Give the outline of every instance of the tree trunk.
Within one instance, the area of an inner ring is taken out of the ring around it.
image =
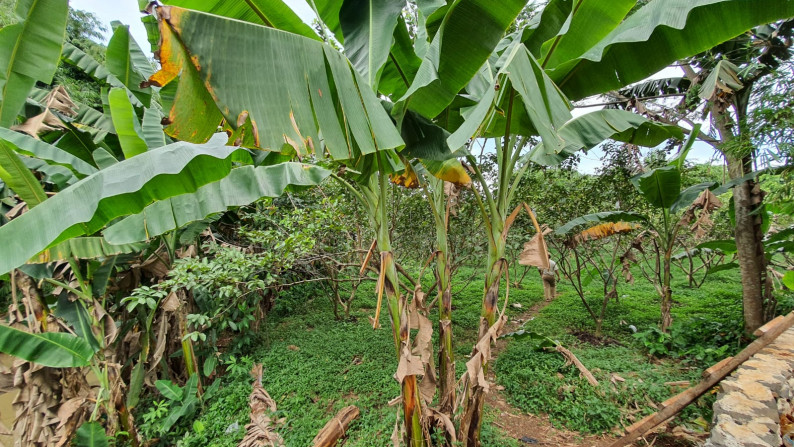
[[[750,180],[735,187],[733,191],[735,226],[734,231],[741,277],[743,310],[745,323],[745,332],[749,335],[764,323],[764,298],[763,289],[766,278],[766,261],[764,255],[761,226],[761,216],[753,213],[761,204],[763,196],[757,183]],[[734,140],[733,124],[727,108],[719,104],[714,104],[711,109],[713,122],[719,135],[722,145]],[[739,178],[752,172],[752,153],[740,159],[722,151],[726,158],[731,179]],[[744,115],[744,110],[738,110],[739,117]]]
[[[762,202],[762,195],[758,184],[751,180],[735,186],[733,195],[735,223],[735,238],[741,275],[743,309],[746,333],[750,334],[764,324],[764,295],[763,290],[766,274],[766,263],[762,241],[763,235],[761,229],[761,216],[753,213]],[[750,172],[750,156],[743,159],[736,159],[728,156],[729,171],[731,178],[738,178]]]

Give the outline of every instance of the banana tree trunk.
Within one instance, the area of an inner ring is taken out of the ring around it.
[[[485,282],[483,304],[478,335],[478,341],[486,336],[490,328],[496,321],[500,283],[504,265],[505,242],[500,231],[494,233],[494,237],[489,244],[488,267]],[[460,424],[459,437],[463,442],[464,447],[479,447],[485,397],[485,390],[476,383],[471,383],[468,389],[467,404]],[[482,375],[487,376],[490,362],[486,360],[482,362]],[[502,225],[497,228],[501,229]]]
[[[440,395],[439,407],[441,412],[451,416],[454,410],[456,377],[455,370],[451,316],[452,311],[451,300],[451,272],[446,253],[440,252],[437,258],[439,301],[439,361]]]
[[[383,283],[383,292],[386,297],[391,322],[398,362],[402,363],[405,350],[410,353],[409,329],[407,317],[404,313],[406,306],[404,299],[399,292],[399,286],[396,266],[390,248],[390,241],[386,232],[387,237],[381,240],[380,236],[384,232],[379,232],[379,247],[381,251],[381,263]],[[406,445],[412,447],[421,447],[425,445],[421,420],[422,411],[417,379],[416,375],[405,375],[401,384],[401,391],[406,432]]]
[[[663,272],[661,292],[661,330],[667,333],[672,323],[671,309],[672,305],[671,272],[671,268],[672,264],[671,260],[676,234],[674,231],[666,245],[662,260],[662,266]]]
[[[456,397],[455,387],[456,383],[453,343],[453,335],[451,318],[452,308],[451,283],[451,260],[448,241],[449,218],[451,210],[454,192],[448,195],[447,185],[443,180],[432,178],[430,180],[433,186],[432,194],[428,194],[429,201],[435,224],[436,238],[435,275],[437,283],[437,300],[439,308],[439,351],[438,355],[439,373],[439,410],[450,418],[454,416]]]

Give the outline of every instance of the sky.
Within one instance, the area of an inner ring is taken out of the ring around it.
[[[147,37],[145,29],[140,20],[142,13],[140,13],[137,0],[118,0],[114,1],[102,0],[71,0],[70,4],[73,8],[94,13],[107,28],[105,44],[112,34],[110,22],[117,20],[130,27],[131,34],[142,48],[146,48]],[[314,13],[311,8],[305,0],[284,0],[306,23],[311,23]]]
[[[107,28],[105,44],[112,34],[110,22],[117,20],[130,27],[130,31],[133,37],[144,50],[148,49],[146,31],[140,20],[141,14],[138,8],[138,0],[119,0],[115,1],[101,0],[70,0],[72,8],[93,12]],[[593,174],[601,165],[600,158],[604,155],[600,149],[594,148],[586,154],[582,153],[578,171]],[[705,143],[697,141],[686,160],[695,163],[703,163],[712,160],[714,156],[714,150]],[[314,12],[305,0],[284,0],[305,22],[310,23],[315,16]],[[652,79],[677,76],[681,74],[680,69],[668,68],[649,78]],[[584,107],[573,110],[573,115],[578,116],[597,109],[590,107]],[[647,153],[649,149],[643,148],[643,153]]]

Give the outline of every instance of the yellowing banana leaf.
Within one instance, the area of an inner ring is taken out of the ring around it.
[[[234,129],[246,128],[256,148],[274,151],[293,151],[300,155],[328,152],[332,158],[342,160],[381,150],[401,148],[403,144],[394,125],[371,89],[342,55],[318,41],[265,27],[200,12],[173,7],[157,8],[163,42],[160,50],[162,69],[150,79],[154,85],[167,85],[181,72],[177,94],[169,113],[172,124],[166,131],[169,135],[190,141],[203,141],[208,128],[214,130],[220,121],[206,119],[207,113],[195,99],[200,89]],[[192,94],[179,95],[182,88],[191,90]],[[177,133],[172,130],[185,127],[191,130]]]

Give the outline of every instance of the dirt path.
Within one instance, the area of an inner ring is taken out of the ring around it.
[[[579,433],[556,428],[550,422],[548,416],[541,416],[524,413],[507,402],[503,388],[496,384],[496,379],[492,369],[489,373],[489,380],[493,385],[486,398],[486,404],[497,412],[497,418],[493,423],[504,431],[506,435],[522,442],[526,445],[540,445],[570,447],[606,447],[615,439],[609,436],[585,436]],[[519,329],[522,324],[535,316],[551,302],[541,301],[524,312],[508,321],[505,332],[512,332]],[[497,357],[509,343],[509,339],[499,339],[492,354]]]

